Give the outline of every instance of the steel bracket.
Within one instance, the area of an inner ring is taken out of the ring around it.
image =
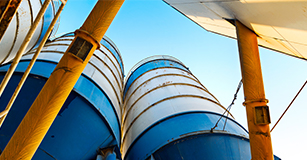
[[[255,116],[254,114],[255,119],[253,120],[255,120],[255,124],[258,125],[266,125],[271,123],[269,112],[269,107],[267,106],[257,106],[255,107],[254,108],[254,112]]]

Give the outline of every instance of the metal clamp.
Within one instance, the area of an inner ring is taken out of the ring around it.
[[[269,103],[268,102],[270,101],[267,99],[258,99],[254,100],[245,100],[247,101],[243,102],[243,106],[245,106],[250,103],[261,102]]]

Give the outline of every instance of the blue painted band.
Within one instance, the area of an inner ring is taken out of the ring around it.
[[[251,159],[250,148],[248,139],[238,136],[230,134],[224,133],[208,133],[204,134],[196,134],[187,136],[176,140],[162,147],[153,154],[154,160],[174,159],[195,160],[205,159],[212,160],[247,160]]]
[[[99,42],[108,49],[109,49],[109,50],[114,56],[120,65],[121,70],[121,74],[124,74],[124,70],[121,58],[118,52],[112,44],[113,43],[109,42],[105,37]],[[55,39],[58,39],[66,37],[73,36],[73,37],[75,36],[74,32],[69,32],[71,33],[67,33]]]
[[[55,13],[53,6],[52,7],[53,3],[52,1],[48,6],[44,15],[43,18],[42,32],[41,33],[39,39],[35,45],[34,48],[38,47],[39,44],[45,35],[54,17],[54,11]],[[56,28],[55,26],[54,28]]]
[[[66,100],[57,116],[33,158],[34,159],[81,159],[94,159],[97,154],[97,149],[107,147],[112,144],[119,146],[109,125],[110,125],[97,109],[86,99],[81,95],[74,91],[72,91]],[[47,80],[47,78],[31,74],[30,74],[21,90],[4,123],[0,129],[0,148],[3,150],[24,116]],[[12,77],[9,83],[0,99],[0,107],[3,111],[10,99],[13,92],[22,77],[23,73],[17,71]],[[0,80],[4,77],[5,73],[0,71]],[[106,98],[103,103],[109,103]]]
[[[102,88],[89,78],[86,75],[82,74],[78,80],[74,87],[74,90],[81,95],[91,103],[95,106],[95,107],[110,125],[111,132],[113,133],[119,145],[120,143],[120,122],[115,109],[109,98],[105,93]],[[54,62],[45,61],[37,60],[30,73],[30,74],[35,75],[36,75],[47,78],[49,77],[56,66],[57,64]],[[21,72],[23,73],[27,67],[29,63],[28,59],[23,61],[20,61],[20,62],[16,68],[15,72]],[[6,72],[10,66],[10,64],[6,64],[0,67],[0,72]]]
[[[115,57],[119,63],[121,68],[122,74],[124,73],[124,70],[122,62],[120,56],[113,45],[108,41],[104,38],[100,41],[101,44],[111,51],[111,52]]]
[[[74,32],[71,32],[67,33],[57,38],[58,39],[59,38],[70,37],[70,36],[74,37],[75,36]]]
[[[143,159],[152,154],[157,150],[163,146],[171,142],[176,139],[186,136],[190,133],[207,131],[208,133],[222,115],[210,112],[187,112],[165,118],[155,123],[146,129],[133,141],[128,149],[124,159],[130,160],[133,159]],[[225,133],[231,134],[243,137],[248,137],[246,130],[240,125],[232,119],[228,119],[225,129]],[[223,126],[225,122],[225,118],[222,118],[218,125],[214,131],[219,131],[223,130]]]
[[[143,64],[136,69],[135,69],[126,82],[124,90],[124,97],[122,98],[125,98],[125,95],[131,84],[140,76],[148,71],[158,68],[167,67],[174,68],[178,68],[189,72],[189,70],[181,64],[172,60],[164,59],[155,59],[157,60],[149,61]]]

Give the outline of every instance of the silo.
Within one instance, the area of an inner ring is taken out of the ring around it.
[[[40,0],[22,0],[17,12],[13,17],[3,36],[1,40],[0,47],[0,64],[6,63],[12,60],[15,56],[22,43],[26,36],[36,17],[38,13],[41,8],[44,1]],[[47,30],[59,6],[60,1],[56,0],[52,0],[48,7],[33,36],[27,48],[26,49],[25,53],[30,50],[34,47],[41,41]],[[56,32],[59,23],[57,23],[54,29],[53,34]]]
[[[123,66],[120,54],[114,43],[105,36],[101,42],[103,45],[95,52],[63,106],[41,144],[32,159],[94,159],[105,149],[111,150],[112,153],[116,153],[117,157],[120,158],[119,145],[120,147],[120,130],[121,114],[123,79]],[[0,130],[0,146],[2,151],[12,135],[53,70],[74,37],[74,33],[69,33],[46,43],[38,58],[30,74],[9,113]],[[13,92],[35,51],[35,48],[23,56],[12,78],[0,100],[0,110],[4,110]],[[0,66],[0,80],[2,79],[10,64]]]
[[[230,116],[229,117],[223,116],[225,109],[218,101],[197,79],[182,62],[172,57],[163,55],[161,56],[154,56],[144,59],[132,68],[125,80],[123,113],[122,124],[122,142],[121,151],[125,160],[151,159],[159,160],[168,159],[177,159],[194,160],[199,159],[222,160],[237,160],[239,159],[244,160],[251,159],[250,150],[247,131]],[[222,117],[216,128],[212,129],[221,117]]]

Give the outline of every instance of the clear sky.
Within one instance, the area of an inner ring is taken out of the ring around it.
[[[226,107],[231,103],[238,84],[241,78],[241,74],[238,54],[237,41],[233,39],[228,38],[208,32],[200,27],[166,4],[161,0],[126,0],[106,34],[110,38],[111,38],[120,50],[124,63],[126,75],[133,65],[148,56],[166,54],[177,58],[182,61],[213,95]],[[271,115],[272,127],[296,94],[307,78],[307,62],[299,59],[288,56],[272,51],[266,49],[260,48],[260,52],[266,96],[269,101]],[[272,138],[274,154],[285,160],[301,159],[306,157],[305,152],[307,140],[305,135],[307,131],[304,118],[307,113],[307,88],[305,88],[281,121],[277,126],[272,133]],[[97,0],[68,0],[61,17],[60,27],[57,33],[58,34],[74,31],[80,27],[93,7]],[[244,99],[242,88],[238,94],[238,98],[231,110],[236,120],[247,129],[247,123],[245,109],[242,105]]]

